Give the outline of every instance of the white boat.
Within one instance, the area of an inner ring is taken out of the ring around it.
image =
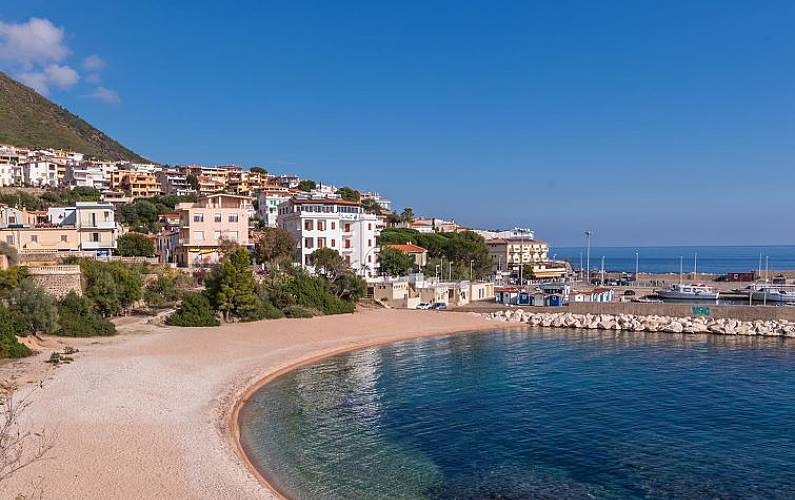
[[[720,292],[714,291],[713,287],[702,284],[684,284],[680,283],[672,285],[670,289],[657,291],[656,293],[661,299],[678,300],[717,300]]]
[[[751,292],[751,298],[754,302],[765,303],[795,303],[795,288],[777,285],[764,285],[758,287],[758,290]]]

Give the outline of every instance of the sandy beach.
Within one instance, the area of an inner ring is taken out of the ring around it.
[[[50,369],[45,361],[49,355],[46,350],[35,357],[0,365],[0,378],[16,373],[28,391],[42,383],[32,396],[33,404],[25,415],[25,425],[55,433],[54,447],[46,461],[33,464],[4,484],[0,494],[5,499],[30,490],[33,484],[40,484],[44,498],[272,498],[273,494],[260,483],[238,454],[228,423],[236,402],[248,389],[268,375],[324,354],[404,339],[493,327],[497,325],[469,313],[380,310],[346,315],[296,320],[289,319],[226,325],[216,328],[180,328],[155,326],[131,320],[120,326],[120,336],[97,339],[46,339],[47,345],[71,345],[80,349],[73,363]]]

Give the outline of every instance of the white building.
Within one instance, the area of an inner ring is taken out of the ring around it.
[[[533,230],[528,228],[513,228],[515,229],[503,230],[475,230],[473,231],[487,240],[498,239],[504,239],[508,240],[513,239],[521,239],[532,240],[535,238],[535,234]]]
[[[71,187],[91,187],[103,191],[109,189],[110,183],[110,170],[104,169],[100,166],[88,164],[84,165],[70,165],[66,167],[65,184]]]
[[[16,176],[20,168],[16,165],[11,163],[6,163],[0,162],[0,186],[10,186],[15,185],[16,181]]]
[[[59,164],[52,161],[31,161],[21,164],[24,185],[42,187],[47,186],[58,186],[58,176]]]
[[[306,269],[314,271],[311,264],[311,256],[318,248],[330,248],[338,251],[348,266],[363,277],[378,276],[378,256],[377,237],[380,233],[377,216],[365,213],[360,203],[331,198],[293,198],[279,205],[278,226],[290,232],[297,241],[299,263]]]
[[[290,190],[286,188],[271,188],[260,191],[258,201],[257,216],[262,223],[269,227],[277,227],[278,209],[279,205],[289,200],[292,195]]]

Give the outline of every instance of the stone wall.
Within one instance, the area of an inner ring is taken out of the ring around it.
[[[575,303],[558,309],[575,314],[615,314],[652,315],[678,317],[693,316],[693,304],[657,303],[630,303]],[[784,306],[738,305],[719,305],[704,303],[699,306],[709,308],[709,317],[718,319],[725,318],[747,321],[764,320],[784,320],[795,321],[795,307]],[[546,311],[550,308],[538,308]]]
[[[74,265],[59,265],[57,266],[32,266],[27,268],[32,280],[39,286],[49,293],[59,298],[67,294],[72,291],[82,295],[82,287],[80,266]]]

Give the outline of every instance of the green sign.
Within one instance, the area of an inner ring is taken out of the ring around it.
[[[692,311],[693,315],[698,316],[710,316],[710,308],[705,306],[692,306]]]

